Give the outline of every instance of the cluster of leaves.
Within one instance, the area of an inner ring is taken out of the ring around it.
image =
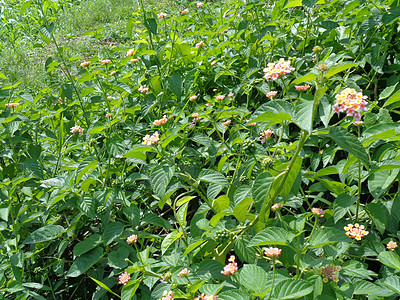
[[[398,177],[400,171],[398,109],[400,101],[397,22],[400,17],[399,1],[390,0],[378,2],[348,1],[279,0],[272,3],[254,0],[202,3],[186,2],[165,12],[147,9],[142,2],[127,25],[127,32],[132,39],[130,49],[114,47],[112,57],[92,57],[86,63],[82,57],[67,57],[54,37],[54,25],[49,18],[43,21],[40,31],[44,43],[56,47],[59,56],[46,59],[45,70],[49,77],[57,78],[50,87],[32,95],[18,89],[18,84],[7,84],[6,74],[0,74],[1,134],[0,177],[0,293],[6,299],[108,299],[111,295],[125,299],[159,299],[170,290],[176,298],[191,299],[202,294],[215,295],[220,299],[366,299],[396,299],[400,294],[400,256],[384,247],[390,241],[397,241],[400,217]],[[352,118],[334,114],[331,108],[337,94],[347,86],[369,96],[368,112],[363,113],[363,124],[354,125]],[[263,69],[283,57],[296,69],[277,80],[263,78]],[[346,236],[344,226],[362,223],[370,233],[358,241]],[[318,272],[328,265],[341,266],[338,282],[325,280]],[[235,255],[239,271],[232,276],[220,274],[230,255]],[[282,251],[278,258],[264,258],[262,246],[279,247]],[[295,87],[301,84],[311,85],[306,91],[298,91]],[[118,285],[118,275],[123,274],[130,279]],[[186,277],[179,276],[184,267],[191,271]],[[273,99],[265,97],[272,91],[279,92]],[[142,143],[147,135],[153,136],[151,142]],[[323,209],[323,213],[313,213],[312,207]],[[137,235],[134,242],[125,239]]]

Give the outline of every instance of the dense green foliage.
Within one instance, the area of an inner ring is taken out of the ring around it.
[[[3,3],[1,40],[3,50],[15,42],[52,52],[41,65],[47,86],[36,90],[26,89],[3,69],[0,75],[0,155],[0,298],[6,299],[193,299],[203,294],[214,295],[221,299],[368,299],[397,299],[400,295],[400,258],[395,244],[399,239],[400,203],[398,179],[400,168],[399,140],[400,68],[399,29],[400,9],[398,0],[374,1],[353,0],[343,1],[307,0],[182,2],[167,6],[165,1],[154,9],[148,3],[138,2],[131,11],[121,8],[125,31],[119,37],[102,34],[103,29],[93,28],[74,37],[76,42],[85,38],[108,49],[80,55],[66,47],[57,31],[58,17],[67,8],[77,12],[83,3],[44,0]]]

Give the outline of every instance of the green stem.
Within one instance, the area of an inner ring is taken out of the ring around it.
[[[359,208],[360,204],[361,196],[361,176],[362,166],[360,160],[358,160],[358,195],[356,209],[355,219],[354,223],[357,223],[358,219]],[[360,137],[360,127],[362,126],[358,126],[358,137]]]
[[[271,289],[270,294],[268,298],[268,300],[270,299],[273,293],[273,291],[275,280],[275,274],[276,264],[276,260],[274,256],[273,258],[273,276]]]

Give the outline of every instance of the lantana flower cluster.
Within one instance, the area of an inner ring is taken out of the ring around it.
[[[278,79],[284,75],[289,73],[295,70],[295,68],[290,65],[290,61],[285,61],[284,58],[280,58],[278,62],[279,63],[269,63],[267,67],[263,69],[264,73],[265,73],[264,78],[268,81],[271,77],[274,81]]]
[[[339,266],[334,266],[329,264],[324,266],[316,272],[321,275],[322,275],[323,279],[323,280],[326,284],[329,280],[330,279],[334,281],[334,282],[338,282],[339,281],[338,276],[339,276],[338,273],[341,269],[341,267]]]
[[[224,275],[233,275],[238,271],[238,267],[236,262],[235,261],[235,256],[232,255],[229,259],[229,263],[224,267],[223,271],[220,272]]]
[[[167,123],[168,119],[167,120],[166,115],[164,115],[163,118],[156,120],[153,122],[153,125],[158,126],[165,125],[163,124]]]
[[[364,230],[364,225],[360,225],[357,223],[353,224],[349,224],[345,227],[344,228],[346,232],[346,235],[350,237],[351,238],[355,238],[355,240],[361,240],[362,238],[363,237],[369,234],[369,232]]]
[[[147,136],[143,137],[143,144],[145,144],[149,146],[156,145],[154,144],[158,143],[159,139],[159,134],[157,130],[153,135],[149,136],[151,135],[145,135]]]
[[[199,296],[194,298],[194,300],[217,300],[218,298],[218,296],[211,295],[205,294],[207,295],[203,294]]]
[[[265,256],[269,257],[276,258],[281,254],[282,250],[282,249],[274,247],[271,247],[264,249],[264,252]]]
[[[354,89],[350,88],[347,88],[335,96],[336,101],[332,108],[336,113],[345,113],[349,116],[354,116],[355,121],[360,121],[361,117],[360,110],[366,111],[368,103],[366,100],[368,97],[360,92],[358,92]]]
[[[265,141],[270,139],[273,133],[274,132],[270,129],[269,129],[265,130],[266,131],[260,133],[260,135],[261,143],[265,143]]]

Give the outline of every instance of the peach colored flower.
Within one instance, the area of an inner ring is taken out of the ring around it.
[[[114,72],[113,70],[110,74],[110,76],[116,75],[115,74],[118,72],[114,70]]]
[[[127,52],[126,56],[127,54],[127,58],[128,57],[133,55],[135,50],[133,49],[129,49]]]
[[[265,256],[270,257],[276,258],[277,257],[281,254],[282,249],[271,247],[267,248],[265,248],[264,251]]]
[[[355,238],[355,240],[361,240],[361,238],[369,234],[369,232],[364,230],[364,225],[360,225],[357,223],[353,224],[349,224],[345,227],[344,228],[346,232],[346,235],[350,237],[351,238]]]
[[[329,264],[322,267],[322,269],[320,269],[316,272],[321,275],[322,275],[323,279],[323,280],[326,284],[329,280],[330,279],[334,281],[334,282],[338,282],[339,281],[337,272],[341,270],[341,267],[339,266],[334,266]]]
[[[362,121],[354,121],[353,124],[355,126],[359,126],[365,123]]]
[[[386,246],[387,249],[393,251],[394,251],[394,249],[398,247],[397,243],[393,241],[390,241]]]
[[[158,18],[162,19],[166,17],[167,17],[167,13],[163,12],[162,12],[158,14]]]
[[[247,125],[251,127],[252,126],[256,126],[257,124],[258,123],[254,122]]]
[[[173,293],[172,291],[164,291],[163,294],[163,298],[162,296],[161,300],[174,300]]]
[[[193,113],[191,116],[194,118],[198,117],[199,115],[199,113]]]
[[[181,11],[181,15],[186,14],[190,11],[186,8],[185,10]]]
[[[5,104],[5,106],[10,108],[14,108],[20,105],[18,104],[20,103],[9,103]]]
[[[211,64],[211,66],[213,66],[218,62],[216,61],[212,61]]]
[[[111,60],[107,59],[105,60],[100,60],[101,63],[105,65],[109,64],[110,62],[111,64]]]
[[[145,85],[141,86],[140,86],[138,90],[140,91],[138,92],[149,94],[149,88]]]
[[[234,92],[233,94],[232,92],[228,94],[228,97],[232,98],[233,96],[234,98]]]
[[[225,95],[217,95],[216,98],[216,100],[221,101],[225,99]]]
[[[230,28],[228,28],[224,30],[220,33],[223,34],[224,34],[228,32]]]
[[[113,113],[108,113],[104,116],[107,118],[111,117],[112,115],[113,117]]]
[[[153,122],[153,125],[158,126],[164,125],[168,120],[166,117],[166,115],[164,115],[163,118],[156,120]]]
[[[83,128],[79,127],[81,126],[76,125],[74,126],[71,128],[70,127],[70,132],[73,133],[80,132],[78,133],[83,134]]]
[[[203,294],[199,296],[194,298],[194,300],[217,300],[218,298],[218,296],[211,295],[205,294],[207,295]]]
[[[183,271],[182,269],[178,275],[180,277],[185,277],[189,275],[190,272],[191,271],[186,268],[183,269]]]
[[[192,95],[194,96],[189,97],[189,101],[193,101],[197,100],[198,96],[196,95]]]
[[[142,143],[147,145],[150,146],[157,144],[159,140],[159,135],[157,131],[152,135],[151,136],[149,135],[145,135],[147,136],[143,137],[143,141]]]
[[[231,120],[227,120],[227,121],[223,123],[223,126],[227,126],[231,124]]]
[[[273,99],[278,93],[278,91],[271,91],[267,93],[266,96],[267,97],[271,99]]]
[[[124,272],[120,274],[119,277],[119,284],[126,285],[130,279],[130,274],[126,273],[128,272]]]
[[[86,62],[82,62],[80,65],[81,67],[85,67],[89,65],[90,65],[91,62],[89,61],[84,61]]]
[[[132,243],[137,241],[138,236],[136,234],[134,234],[130,236],[126,239],[127,244],[128,243]]]
[[[204,6],[204,3],[200,2],[198,2],[197,5],[198,8],[200,8]]]
[[[264,77],[267,81],[272,78],[274,80],[276,80],[284,75],[289,73],[295,70],[295,68],[291,66],[290,65],[290,61],[285,61],[284,58],[280,58],[278,62],[279,63],[269,63],[267,67],[263,69],[264,73],[265,73]]]
[[[281,203],[277,203],[273,205],[272,204],[271,209],[274,211],[280,210],[283,206],[283,204]]]
[[[270,129],[269,129],[265,130],[266,131],[260,133],[260,135],[261,143],[265,143],[265,141],[270,139],[273,133],[274,132]]]
[[[304,84],[306,85],[295,86],[295,89],[298,91],[306,91],[310,86],[308,84]]]
[[[360,92],[358,92],[354,89],[350,88],[347,88],[335,96],[336,100],[332,108],[336,113],[345,113],[349,116],[354,116],[355,121],[360,121],[361,115],[359,111],[367,111],[368,109],[367,107],[368,103],[366,100],[368,97],[364,95]]]
[[[201,42],[197,43],[195,47],[198,48],[202,47],[204,44],[204,42],[203,41],[199,41]]]
[[[138,59],[131,59],[130,61],[131,63],[135,63],[139,61]]]
[[[312,213],[317,216],[322,217],[324,217],[325,212],[322,210],[323,209],[313,207],[312,209]]]
[[[228,263],[224,268],[222,272],[221,270],[221,274],[226,275],[233,275],[238,271],[238,267],[236,262],[235,261],[235,256],[231,256],[229,260],[227,260],[231,263]]]

